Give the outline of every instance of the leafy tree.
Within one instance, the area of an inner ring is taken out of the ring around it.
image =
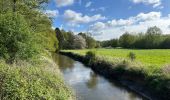
[[[153,27],[148,28],[148,29],[145,36],[144,41],[144,42],[145,47],[143,47],[147,49],[154,48],[159,48],[159,46],[162,40],[161,41],[161,36],[162,32],[161,29],[155,26]]]
[[[74,39],[74,48],[77,49],[85,49],[87,45],[86,46],[86,41],[82,36],[78,35],[76,35]]]
[[[9,62],[11,62],[11,63],[17,59],[27,60],[27,59],[31,58],[37,54],[44,51],[44,49],[55,51],[56,50],[58,46],[58,42],[55,36],[54,32],[55,31],[51,29],[52,25],[51,26],[51,21],[46,15],[39,11],[41,10],[42,4],[46,3],[49,0],[0,0],[0,8],[3,10],[0,10],[0,29],[0,39],[1,37],[0,44],[0,49],[2,52],[0,53],[0,57],[5,59]]]
[[[57,28],[55,29],[57,40],[58,38],[59,44],[59,49],[63,49],[64,39],[64,37],[62,33],[59,28]]]
[[[162,47],[160,48],[169,49],[170,49],[170,36],[168,37],[162,42],[160,46]]]
[[[89,35],[85,33],[81,33],[77,34],[80,35],[86,40],[87,46],[88,49],[95,48],[96,47],[96,43],[95,39],[94,39]]]
[[[102,47],[118,47],[119,45],[119,40],[117,39],[113,39],[109,40],[103,41],[101,43]]]
[[[128,32],[124,33],[120,38],[119,41],[121,46],[125,48],[133,48],[133,45],[135,41],[135,36],[130,34]]]
[[[0,36],[0,57],[7,59],[7,62],[12,63],[14,60],[19,59],[24,59],[22,60],[28,59],[32,57],[38,53],[38,51],[35,46],[34,39],[34,35],[30,30],[28,25],[24,19],[20,14],[17,14],[17,15],[13,17],[13,14],[9,13],[8,14],[2,15],[1,14],[0,23],[0,31],[1,29]]]
[[[74,49],[73,45],[74,41],[74,33],[70,31],[68,32],[66,32],[63,30],[61,31],[64,36],[64,41],[63,48],[66,49]]]

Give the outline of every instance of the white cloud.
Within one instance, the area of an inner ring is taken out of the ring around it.
[[[105,11],[107,9],[104,7],[100,7],[98,8],[94,8],[90,9],[91,12],[98,11]]]
[[[154,8],[160,6],[161,4],[161,0],[131,0],[132,2],[137,4],[140,3],[146,4],[149,5],[153,5]]]
[[[59,15],[59,11],[57,10],[46,10],[44,13],[49,17],[57,17]]]
[[[162,29],[163,33],[168,34],[166,33],[170,33],[170,27],[169,29],[170,23],[170,15],[166,17],[162,17],[161,13],[159,12],[151,12],[149,13],[141,13],[136,16],[130,17],[126,19],[122,19],[116,20],[115,19],[105,22],[97,22],[89,27],[89,32],[93,33],[94,34],[96,35],[95,37],[97,39],[104,40],[106,39],[117,38],[123,34],[123,33],[127,31],[130,32],[144,32],[146,31],[148,27],[157,26]],[[99,33],[103,33],[104,34],[101,34]],[[100,34],[98,35],[95,34],[99,34],[98,33]]]
[[[71,5],[74,3],[74,0],[56,0],[57,7],[61,7]]]
[[[88,23],[100,20],[102,20],[107,19],[105,17],[99,14],[98,14],[91,16],[83,15],[82,13],[78,13],[72,10],[67,10],[64,12],[64,16],[65,20],[71,24],[79,24]]]
[[[85,6],[87,8],[91,6],[92,2],[87,2]]]

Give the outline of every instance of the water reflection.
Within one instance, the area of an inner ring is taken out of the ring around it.
[[[74,66],[74,60],[71,59],[67,57],[65,57],[61,55],[55,54],[54,52],[53,57],[54,61],[56,62],[58,66],[60,66],[61,69],[68,69],[66,68],[72,69]]]
[[[125,88],[118,84],[116,84],[107,80],[104,78],[94,73],[91,69],[86,67],[81,63],[77,61],[75,61],[65,56],[60,55],[56,55],[53,57],[63,73],[65,81],[75,90],[78,100],[144,100],[144,99],[133,93],[125,89]]]
[[[97,74],[93,73],[95,72],[90,72],[90,78],[86,83],[86,84],[88,88],[92,89],[96,88],[97,82],[98,84],[98,79]]]

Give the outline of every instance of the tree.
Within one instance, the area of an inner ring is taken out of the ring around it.
[[[87,48],[89,49],[97,47],[96,46],[96,40],[87,34],[85,33],[81,33],[77,34],[80,35],[86,40]]]
[[[24,60],[28,60],[28,59],[33,57],[34,56],[38,53],[38,50],[35,45],[34,36],[30,30],[30,29],[23,17],[19,14],[18,14],[14,17],[13,18],[13,14],[9,13],[8,15],[8,13],[4,15],[1,15],[0,24],[0,28],[1,32],[0,37],[0,57],[5,58],[8,63],[12,63],[16,60],[19,59]]]
[[[63,48],[66,49],[74,49],[73,45],[74,41],[74,33],[70,31],[69,32],[65,32],[63,29],[62,33],[64,36],[65,40],[63,46],[64,44]]]
[[[74,48],[77,49],[85,49],[86,47],[86,41],[82,36],[78,35],[76,35],[74,39]]]
[[[119,40],[117,39],[113,39],[109,40],[103,41],[101,43],[102,47],[118,47],[119,45]]]
[[[27,60],[32,57],[35,56],[41,52],[44,52],[44,49],[53,50],[57,48],[57,40],[54,35],[54,30],[52,30],[52,26],[51,21],[44,13],[40,12],[40,10],[42,6],[42,4],[46,3],[48,0],[0,0],[0,8],[3,10],[0,10],[0,22],[0,50],[0,57],[5,59],[9,62],[13,62],[18,59],[25,60]],[[15,12],[15,14],[12,13]]]
[[[168,37],[161,43],[160,47],[166,49],[170,49],[170,36]]]
[[[145,36],[144,43],[142,44],[146,45],[143,47],[147,49],[154,48],[159,48],[159,46],[162,40],[161,41],[161,36],[162,32],[161,29],[155,26],[153,27],[148,28],[148,29]]]
[[[135,41],[135,36],[130,34],[127,32],[125,33],[121,36],[119,40],[120,44],[120,46],[124,47],[125,48],[133,48],[133,45]]]
[[[55,29],[57,40],[58,38],[59,44],[59,49],[63,49],[64,39],[64,37],[62,33],[59,28],[57,28]]]

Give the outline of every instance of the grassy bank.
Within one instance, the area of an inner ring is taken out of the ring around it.
[[[127,55],[131,52],[135,53],[136,55],[136,61],[142,63],[144,65],[149,66],[160,67],[165,65],[170,64],[170,50],[168,49],[152,49],[144,50],[140,49],[142,50],[126,49],[94,49],[90,51],[95,51],[95,52],[97,55],[98,56],[106,57],[110,59],[128,59],[128,56]],[[68,50],[65,52],[70,52],[77,53],[83,55],[85,55],[89,50],[90,49],[86,49],[84,50]]]
[[[33,61],[34,64],[30,63],[32,62],[27,62],[21,61],[11,65],[7,64],[2,60],[0,62],[0,99],[3,100],[71,100],[73,99],[73,95],[69,88],[66,86],[64,82],[57,66],[52,60],[50,57],[49,57],[44,56],[39,59],[35,61]]]
[[[140,51],[134,50],[123,50],[118,49],[116,52],[116,49],[112,51],[112,49],[106,50],[108,49],[101,49],[101,52],[100,50],[96,50],[90,53],[89,52],[87,53],[88,50],[75,50],[63,51],[65,54],[70,56],[80,61],[81,61],[89,66],[95,71],[107,77],[112,79],[123,80],[131,82],[139,85],[140,89],[142,87],[144,88],[140,90],[143,92],[145,90],[155,97],[160,100],[169,100],[170,90],[170,81],[169,66],[166,64],[161,63],[158,61],[159,64],[155,63],[152,63],[148,64],[144,62],[141,62],[138,60],[143,59],[144,61],[148,61],[147,56],[153,56],[153,60],[155,58],[163,60],[162,59],[164,58],[159,58],[157,54],[161,55],[160,51],[161,52],[169,61],[168,56],[165,55],[164,51],[169,52],[167,49],[167,51],[165,50],[161,51],[162,50],[155,50],[158,52],[155,52],[155,56],[154,58],[154,53],[150,53],[150,52],[154,52],[154,50],[138,50]],[[129,52],[132,51],[136,53],[137,59],[134,61],[129,60],[127,56],[128,52]],[[120,59],[119,56],[111,56],[114,55],[122,55]],[[143,58],[138,57],[138,55],[143,56]]]

